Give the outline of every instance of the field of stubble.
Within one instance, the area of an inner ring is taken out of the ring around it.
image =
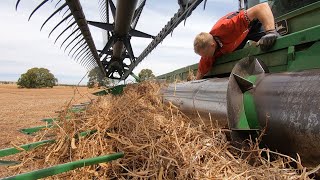
[[[18,145],[30,142],[32,141],[32,137],[23,134],[18,131],[19,129],[43,125],[46,124],[39,120],[46,118],[57,117],[56,111],[62,110],[70,101],[72,105],[90,101],[90,98],[96,98],[91,94],[94,90],[84,87],[58,86],[53,88],[37,89],[21,89],[14,85],[8,85],[0,84],[0,149],[10,147],[14,144]]]

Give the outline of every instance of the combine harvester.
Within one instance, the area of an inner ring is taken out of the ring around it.
[[[320,2],[313,0],[275,0],[269,1],[275,14],[278,30],[283,36],[278,39],[274,47],[266,52],[261,51],[259,47],[250,46],[219,58],[211,72],[206,75],[205,79],[183,83],[173,83],[163,90],[163,97],[165,101],[170,101],[185,111],[190,112],[196,111],[205,114],[209,113],[223,122],[227,122],[236,141],[250,134],[258,133],[264,130],[263,143],[270,148],[286,154],[294,155],[298,152],[304,164],[312,166],[320,164],[320,101],[318,97],[320,89]],[[72,19],[66,29],[58,35],[57,40],[68,30],[73,29],[70,35],[63,41],[61,47],[69,38],[69,43],[64,49],[70,48],[69,55],[73,52],[72,56],[89,70],[98,66],[105,75],[110,78],[124,80],[131,74],[133,69],[181,22],[200,4],[203,0],[179,1],[180,8],[158,35],[152,36],[134,29],[145,4],[144,0],[139,3],[135,0],[128,2],[119,0],[115,6],[111,0],[101,1],[103,16],[103,22],[86,21],[80,2],[76,0],[67,0],[45,21],[44,25],[56,14],[63,10],[66,16],[53,30],[67,20]],[[110,161],[124,156],[123,152],[72,162],[7,178],[8,179],[34,179],[47,177],[81,167]],[[107,30],[107,39],[105,47],[97,51],[87,24]],[[135,36],[154,39],[137,58],[133,54],[130,41],[130,36]],[[177,79],[185,80],[190,70],[197,71],[197,64],[195,64],[161,76],[157,79],[165,79],[170,83]],[[0,150],[0,157],[16,154],[23,150],[31,150],[43,144],[54,143],[54,138],[44,141],[23,145],[18,148],[11,148]],[[240,8],[248,8],[260,2],[256,0],[243,1],[239,1]],[[81,132],[77,138],[95,133],[95,130]],[[1,161],[1,165],[13,165],[19,163],[14,161]],[[124,85],[113,88],[112,93],[120,93]],[[109,23],[109,9],[114,17],[114,24]],[[30,133],[37,131],[43,127],[23,130]],[[45,0],[32,13],[30,17],[34,14],[36,10],[49,1]],[[47,120],[52,128],[54,119]],[[129,64],[124,63],[128,57]],[[57,4],[63,1],[59,0]]]
[[[298,153],[306,166],[315,166],[320,164],[320,37],[320,1],[314,0],[274,0],[269,1],[276,19],[277,30],[282,36],[277,41],[274,47],[267,52],[261,51],[259,47],[249,44],[245,48],[223,56],[217,60],[212,71],[205,75],[205,79],[190,82],[170,84],[168,88],[163,90],[164,101],[170,101],[184,111],[188,113],[206,114],[201,118],[208,119],[208,113],[220,122],[228,123],[233,141],[241,141],[253,134],[264,132],[263,144],[273,150],[294,156]],[[176,79],[186,80],[190,70],[196,73],[198,65],[194,64],[157,77],[173,83]],[[256,0],[239,1],[240,8],[249,8],[260,2]]]

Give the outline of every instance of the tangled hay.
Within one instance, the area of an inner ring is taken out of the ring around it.
[[[65,114],[61,114],[61,121],[56,128],[50,129],[39,135],[40,139],[51,133],[56,134],[56,143],[39,148],[31,152],[27,152],[21,156],[23,164],[12,169],[15,173],[19,173],[81,159],[99,156],[121,151],[125,153],[125,157],[109,163],[101,163],[97,165],[86,167],[52,177],[54,179],[139,179],[271,179],[308,179],[308,172],[301,166],[297,169],[293,168],[288,164],[296,160],[289,157],[277,155],[270,162],[271,151],[260,149],[253,143],[253,149],[247,151],[245,159],[243,150],[235,148],[228,141],[225,132],[215,125],[207,126],[190,119],[173,106],[163,104],[159,95],[160,84],[151,82],[147,82],[137,85],[129,85],[122,96],[107,96],[100,98],[86,109],[85,113],[73,114],[72,118],[67,120],[63,118]],[[88,130],[98,130],[93,134],[85,137],[75,138],[79,133]],[[262,156],[262,152],[267,153],[266,157]],[[295,162],[300,165],[299,161]]]

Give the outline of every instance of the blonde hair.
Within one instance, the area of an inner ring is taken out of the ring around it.
[[[199,54],[200,50],[203,49],[204,49],[210,45],[211,39],[212,38],[211,34],[204,32],[202,32],[196,36],[194,40],[194,52],[198,54]]]

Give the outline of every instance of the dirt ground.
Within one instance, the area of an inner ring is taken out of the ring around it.
[[[0,149],[10,147],[14,144],[18,145],[30,142],[32,141],[32,136],[25,135],[19,132],[19,129],[45,125],[45,123],[39,120],[46,118],[52,118],[58,115],[54,112],[61,110],[71,101],[71,104],[77,104],[90,101],[90,98],[96,98],[91,93],[97,90],[95,90],[84,87],[58,86],[53,88],[37,89],[21,89],[14,85],[8,85],[0,84]]]

